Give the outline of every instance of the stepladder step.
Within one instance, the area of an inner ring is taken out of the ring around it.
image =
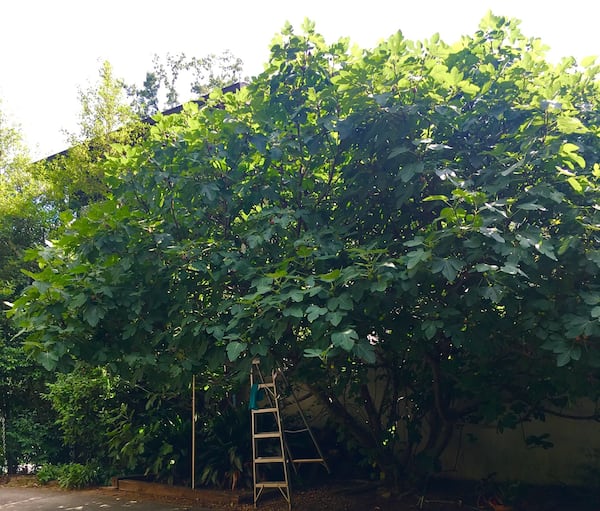
[[[279,438],[280,434],[278,431],[271,431],[273,432],[269,432],[255,433],[254,438],[258,439]]]
[[[270,463],[285,463],[285,458],[282,456],[272,456],[270,457],[257,457],[254,459],[255,463],[269,464]]]
[[[286,481],[267,481],[263,482],[260,482],[256,483],[256,487],[259,488],[287,488],[287,484]]]
[[[256,414],[273,413],[278,412],[278,408],[272,407],[268,407],[264,408],[260,408],[254,409],[253,408],[252,413]]]
[[[325,463],[325,460],[322,458],[298,458],[296,459],[292,459],[291,462],[295,464],[317,463]]]

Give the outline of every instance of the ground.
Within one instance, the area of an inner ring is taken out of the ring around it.
[[[592,492],[566,488],[521,488],[518,494],[509,497],[512,501],[510,506],[506,502],[504,507],[490,498],[484,498],[478,485],[458,482],[448,482],[432,484],[424,496],[420,496],[418,492],[408,492],[393,494],[370,482],[362,481],[333,482],[293,491],[292,500],[294,511],[412,511],[422,509],[426,511],[481,510],[498,511],[598,511],[600,507],[600,497]],[[247,511],[254,510],[251,492],[238,492],[240,503],[233,506],[200,506],[189,499],[172,497],[143,496],[140,501],[158,501],[169,502],[177,506],[177,509]],[[278,492],[263,496],[258,505],[258,511],[284,511],[288,509],[287,504]],[[0,487],[34,487],[39,486],[34,476],[16,476]],[[111,496],[117,498],[125,492],[109,488],[98,488],[93,490],[104,497]]]

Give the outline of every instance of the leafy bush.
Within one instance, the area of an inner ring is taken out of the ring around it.
[[[99,483],[101,478],[98,467],[88,464],[84,465],[76,463],[70,463],[62,466],[58,479],[59,487],[67,489],[78,489],[94,485]]]
[[[38,480],[41,484],[47,484],[52,481],[57,481],[60,475],[62,465],[44,464],[37,472],[36,476]]]
[[[112,466],[120,471],[138,472],[154,476],[156,480],[170,484],[187,484],[189,480],[189,442],[191,421],[187,420],[184,410],[180,409],[181,403],[177,398],[153,405],[146,410],[136,408],[132,405],[122,404],[120,409],[110,418],[107,434],[109,440],[108,453]]]
[[[35,409],[31,410],[23,409],[14,414],[7,423],[6,439],[7,445],[7,452],[11,457],[13,468],[24,465],[30,465],[37,466],[52,463],[60,463],[68,460],[68,450],[60,440],[60,434],[58,428],[54,423],[54,414],[49,410],[41,410]]]
[[[48,392],[46,396],[58,416],[56,423],[62,432],[63,442],[71,447],[72,461],[86,462],[107,451],[106,420],[106,410],[111,407],[111,400],[114,396],[114,383],[105,369],[82,364],[72,372],[58,375],[56,381],[48,386]]]
[[[37,479],[43,484],[47,484],[52,481],[57,481],[60,487],[66,489],[78,489],[95,485],[100,483],[104,478],[102,472],[97,466],[90,464],[83,465],[76,463],[69,463],[71,464],[57,465],[47,464],[42,466],[37,473]]]
[[[227,409],[207,418],[203,425],[199,442],[200,447],[197,458],[201,484],[216,486],[220,488],[227,486],[231,488],[249,486],[251,479],[251,445],[249,411],[244,407]]]

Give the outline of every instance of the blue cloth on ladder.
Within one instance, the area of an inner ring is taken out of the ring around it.
[[[251,411],[259,408],[258,403],[263,397],[263,393],[262,389],[260,389],[258,384],[254,383],[251,387],[250,391],[250,395],[248,407]]]

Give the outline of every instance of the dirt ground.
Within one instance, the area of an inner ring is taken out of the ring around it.
[[[367,481],[343,481],[341,482],[327,482],[319,486],[292,490],[292,511],[411,511],[418,510],[433,511],[478,510],[499,511],[600,511],[600,495],[593,492],[570,488],[545,487],[541,488],[535,487],[521,488],[501,501],[500,495],[483,495],[477,484],[452,481],[431,483],[424,496],[415,491],[394,494]],[[287,503],[278,491],[262,495],[257,507],[258,511],[288,511]],[[249,511],[254,509],[251,491],[236,492],[240,498],[240,504],[229,506],[211,507],[215,510]],[[13,476],[8,483],[0,484],[0,492],[2,486],[40,486],[34,476]],[[172,497],[158,499],[172,502],[194,511],[207,510],[206,506],[201,507],[193,501]],[[117,490],[99,487],[96,491],[105,495],[109,492],[117,494]],[[150,500],[148,496],[141,500]]]

